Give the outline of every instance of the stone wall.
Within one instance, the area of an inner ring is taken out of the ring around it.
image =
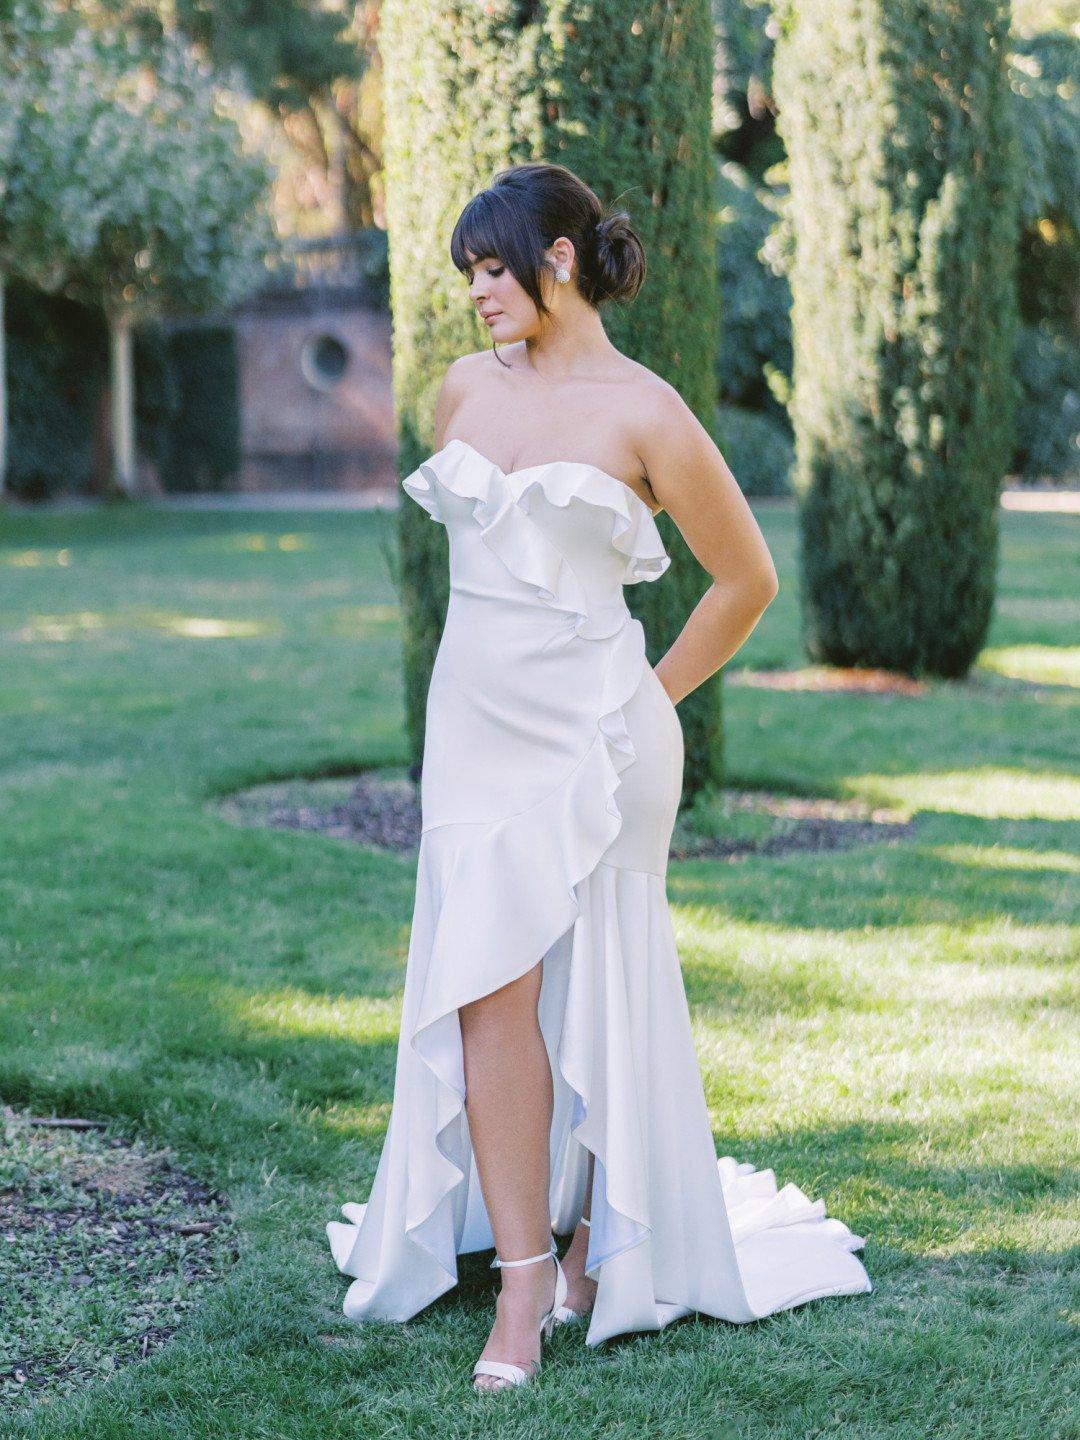
[[[396,487],[396,440],[391,378],[390,314],[346,288],[266,293],[233,310],[239,363],[243,461],[236,489],[243,491],[293,489],[388,490]]]

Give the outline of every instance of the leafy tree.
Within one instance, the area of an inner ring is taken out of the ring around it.
[[[766,414],[790,430],[783,402],[791,369],[790,288],[782,267],[772,261],[772,236],[777,223],[777,204],[770,187],[755,184],[746,169],[729,160],[719,165],[716,188],[718,213],[717,262],[723,322],[717,353],[716,376],[719,395],[724,401]],[[778,396],[770,385],[770,376],[781,377]]]
[[[40,23],[41,13],[36,3],[16,4],[9,0],[0,0],[0,92],[4,96],[0,111],[0,494],[4,492],[8,462],[9,412],[7,378],[7,290],[9,279],[18,272],[20,253],[14,196],[18,189],[18,155],[22,130],[32,99],[28,78],[18,61],[20,41]]]
[[[912,674],[963,675],[982,646],[993,609],[1000,488],[1014,442],[1019,154],[1006,60],[1010,13],[1002,0],[970,0],[963,6],[935,0],[784,0],[774,68],[781,130],[789,153],[795,250],[793,269],[794,391],[804,639],[811,659],[842,665],[886,666]]]
[[[350,19],[349,6],[330,6],[309,0],[175,0],[169,7],[177,26],[202,48],[218,69],[242,73],[246,89],[274,109],[295,109],[313,96],[327,92],[338,77],[359,75],[363,61],[345,33]]]
[[[1035,478],[1080,472],[1080,314],[1076,302],[1080,289],[1080,82],[1080,41],[1072,34],[1054,31],[1016,38],[1010,57],[1011,80],[1023,158],[1020,214],[1019,299],[1022,325],[1018,351],[1018,369],[1023,395],[1019,418],[1017,469]]]
[[[124,31],[86,25],[76,16],[50,11],[12,36],[8,64],[26,79],[32,102],[22,107],[16,146],[8,172],[4,227],[10,265],[43,290],[103,307],[109,327],[115,477],[123,489],[135,482],[131,329],[142,318],[202,312],[235,302],[255,283],[273,234],[264,203],[271,175],[262,157],[242,153],[237,125],[225,109],[216,76],[177,36],[164,36],[150,65],[143,40]]]
[[[94,27],[122,27],[153,50],[167,33],[186,36],[198,55],[220,72],[238,75],[243,89],[259,105],[260,117],[248,116],[249,124],[272,124],[279,154],[275,199],[284,230],[353,228],[373,224],[380,197],[381,125],[378,101],[378,6],[319,0],[69,0],[69,6]]]
[[[727,161],[735,160],[759,180],[769,166],[782,158],[783,147],[775,127],[775,105],[772,94],[772,68],[775,31],[770,0],[712,0],[714,25],[713,134],[719,152]]]
[[[373,127],[379,123],[367,105],[366,76],[377,69],[377,6],[321,3],[317,0],[172,0],[157,6],[170,24],[188,37],[217,69],[241,74],[247,91],[262,103],[284,132],[294,155],[302,160],[307,174],[317,173],[321,185],[317,213],[322,224],[341,231],[373,222],[372,187],[383,165]]]
[[[345,4],[325,4],[318,0],[67,0],[63,7],[89,29],[123,31],[131,41],[153,52],[169,34],[185,36],[193,48],[220,73],[235,75],[242,90],[277,111],[294,109],[312,95],[326,90],[338,77],[359,74],[362,62],[347,34],[352,8]]]

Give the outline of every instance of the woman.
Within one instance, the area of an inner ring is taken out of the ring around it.
[[[349,1317],[405,1320],[457,1283],[457,1254],[494,1247],[502,1281],[492,1330],[474,1372],[477,1389],[503,1388],[533,1378],[543,1337],[559,1322],[588,1318],[587,1344],[699,1311],[742,1323],[816,1297],[870,1291],[869,1278],[853,1251],[865,1243],[790,1183],[778,1193],[772,1173],[715,1153],[665,892],[666,859],[682,783],[683,737],[675,705],[737,652],[778,590],[774,566],[754,517],[716,446],[673,387],[617,350],[606,336],[598,306],[635,295],[646,275],[642,247],[623,213],[605,216],[595,193],[564,166],[530,162],[505,170],[461,212],[449,248],[494,346],[449,365],[434,408],[437,451],[401,483],[449,533],[451,596],[428,694],[421,791],[422,833],[392,1113],[370,1200],[326,1227],[338,1268],[355,1277],[343,1304]],[[625,606],[624,584],[658,580],[670,563],[654,520],[665,509],[714,581],[655,670],[646,662],[643,628]],[[560,1263],[551,1233],[574,1235]]]

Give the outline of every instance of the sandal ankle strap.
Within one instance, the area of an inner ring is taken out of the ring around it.
[[[550,1249],[544,1253],[518,1260],[503,1260],[497,1256],[492,1260],[490,1268],[510,1268],[535,1263],[557,1255],[557,1249],[553,1238]]]
[[[591,1227],[591,1219],[583,1215],[580,1218],[579,1223],[587,1227]]]

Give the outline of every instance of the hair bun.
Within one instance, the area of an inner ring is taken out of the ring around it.
[[[598,297],[605,299],[630,299],[636,294],[644,280],[645,260],[643,248],[626,211],[620,211],[600,217],[594,227],[596,254],[596,288]]]

